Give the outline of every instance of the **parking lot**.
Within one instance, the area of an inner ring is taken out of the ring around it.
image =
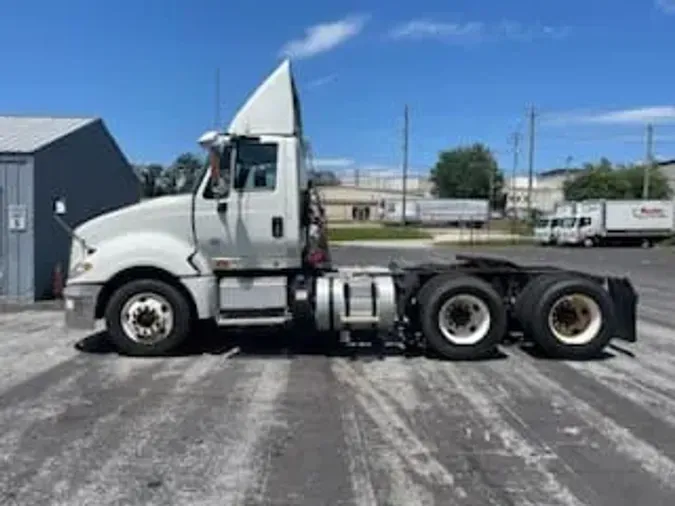
[[[542,359],[516,345],[503,347],[501,357],[474,363],[456,363],[392,353],[383,359],[363,351],[354,357],[330,352],[312,344],[312,336],[205,337],[181,356],[147,359],[121,357],[108,347],[101,336],[64,331],[58,311],[32,311],[0,315],[0,504],[41,505],[175,504],[204,505],[534,505],[674,505],[675,496],[675,249],[628,249],[569,250],[525,248],[486,248],[485,255],[505,255],[523,263],[546,263],[594,272],[630,275],[640,295],[639,343],[617,342],[606,355],[593,362],[565,362]],[[451,258],[452,249],[407,249],[339,248],[333,251],[336,262],[385,264],[394,256],[410,262]]]

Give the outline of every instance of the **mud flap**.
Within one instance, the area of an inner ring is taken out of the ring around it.
[[[614,278],[608,277],[606,281],[609,294],[614,304],[615,312],[615,323],[614,336],[619,339],[630,342],[637,342],[637,312],[638,296],[631,282],[626,278]]]

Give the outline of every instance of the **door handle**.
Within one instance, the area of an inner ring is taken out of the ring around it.
[[[283,228],[283,218],[279,216],[273,216],[272,219],[272,236],[275,238],[282,238],[284,233]]]
[[[228,206],[227,202],[218,202],[217,207],[217,211],[220,213],[225,213],[227,210]]]

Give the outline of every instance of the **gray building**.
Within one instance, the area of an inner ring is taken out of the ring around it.
[[[129,163],[100,118],[77,118],[10,116],[0,116],[0,299],[18,301],[40,300],[51,296],[53,273],[58,263],[66,275],[70,238],[54,219],[52,212],[55,198],[65,198],[67,209],[64,219],[73,226],[103,212],[140,201],[140,184]]]

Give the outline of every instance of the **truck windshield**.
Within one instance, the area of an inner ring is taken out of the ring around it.
[[[535,228],[545,228],[549,225],[550,221],[551,220],[545,219],[542,219],[538,220],[535,226],[537,227]]]
[[[565,228],[570,228],[574,227],[578,219],[574,218],[566,218],[561,220],[561,226]]]

